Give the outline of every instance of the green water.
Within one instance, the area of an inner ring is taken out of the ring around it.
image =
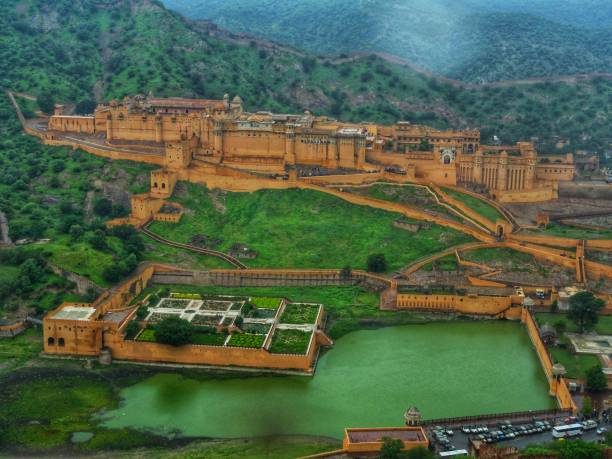
[[[341,438],[344,427],[401,426],[404,410],[414,404],[421,409],[425,418],[443,417],[552,408],[555,404],[548,395],[545,377],[524,328],[516,322],[484,323],[440,323],[404,326],[354,332],[339,339],[333,349],[320,357],[315,377],[253,377],[197,381],[170,374],[161,374],[122,391],[123,402],[119,408],[103,416],[106,427],[131,427],[162,432],[177,430],[188,436],[241,437],[283,434],[307,434]]]

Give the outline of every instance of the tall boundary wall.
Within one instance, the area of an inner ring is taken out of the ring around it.
[[[541,339],[538,328],[532,315],[527,309],[522,309],[521,321],[525,324],[528,333],[545,373],[550,386],[551,392],[556,398],[561,409],[571,409],[573,413],[577,413],[577,407],[571,395],[566,381],[564,377],[556,378],[552,369],[553,365],[552,360],[544,344]]]

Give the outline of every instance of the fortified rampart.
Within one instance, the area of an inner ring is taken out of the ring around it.
[[[572,397],[564,377],[554,374],[552,360],[540,336],[538,328],[531,314],[527,309],[523,309],[521,317],[521,321],[525,324],[529,335],[540,361],[550,385],[550,390],[552,395],[556,396],[560,409],[571,409],[575,414],[577,411],[577,407]]]

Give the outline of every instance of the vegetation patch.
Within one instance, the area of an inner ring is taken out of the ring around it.
[[[253,297],[250,301],[253,305],[259,308],[263,308],[276,309],[280,306],[282,300],[281,298],[267,297]]]
[[[368,255],[379,252],[385,256],[387,272],[400,269],[416,259],[452,246],[472,241],[472,237],[454,230],[437,225],[411,233],[393,226],[398,214],[368,207],[355,205],[336,197],[312,190],[262,190],[252,193],[227,193],[223,195],[225,208],[223,213],[214,205],[215,195],[201,186],[193,184],[181,184],[187,191],[172,198],[187,208],[193,209],[195,213],[185,215],[179,223],[155,222],[150,226],[150,230],[170,240],[186,243],[196,234],[223,234],[225,239],[217,249],[221,251],[228,251],[233,241],[242,241],[258,252],[259,256],[248,263],[254,267],[297,268],[343,268],[349,265],[355,269],[366,269]]]
[[[319,309],[319,305],[304,304],[296,303],[290,303],[286,305],[280,319],[280,323],[295,324],[312,324],[316,321]]]
[[[448,195],[460,201],[475,212],[493,223],[498,219],[505,220],[502,214],[493,206],[483,200],[470,195],[447,188],[440,188]]]
[[[306,354],[312,333],[299,330],[281,330],[277,329],[274,333],[269,350],[271,353],[290,354]]]
[[[137,341],[148,342],[156,342],[156,339],[155,330],[151,328],[149,328],[142,330],[142,331],[137,337]]]
[[[265,340],[265,336],[263,335],[247,333],[235,333],[231,335],[227,345],[233,347],[258,348],[261,348]]]
[[[192,334],[190,344],[200,345],[223,346],[227,338],[228,334],[210,332],[196,331]]]

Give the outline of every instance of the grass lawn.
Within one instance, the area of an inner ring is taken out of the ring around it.
[[[459,267],[457,260],[454,254],[450,254],[432,262],[425,265],[421,268],[425,271],[432,271],[435,263],[438,269],[442,271],[456,271]]]
[[[11,282],[15,280],[19,276],[20,268],[17,266],[8,265],[0,264],[0,282]]]
[[[298,330],[276,330],[272,339],[269,351],[273,353],[290,354],[305,354],[308,349],[308,345],[310,341],[311,333]]]
[[[424,188],[420,186],[404,185],[388,185],[376,184],[368,187],[363,187],[345,188],[346,191],[368,196],[378,199],[410,205],[418,207],[426,210],[430,210],[449,218],[463,223],[464,219],[451,211],[448,208],[437,203],[434,197]]]
[[[507,248],[488,248],[484,249],[479,249],[460,253],[461,257],[466,260],[486,265],[490,267],[502,267],[506,270],[517,272],[528,272],[533,271],[533,268],[544,269],[540,263],[530,254],[525,253]]]
[[[190,184],[182,184],[188,191],[176,193],[176,200],[188,209],[180,223],[154,222],[149,229],[169,239],[180,242],[187,242],[195,235],[206,235],[223,239],[217,250],[226,251],[235,243],[245,243],[258,252],[258,258],[245,262],[250,267],[324,268],[341,268],[348,265],[356,269],[365,269],[368,255],[372,253],[384,253],[387,259],[389,271],[395,271],[419,258],[446,248],[473,240],[470,236],[436,225],[429,229],[413,234],[394,227],[393,222],[398,218],[398,214],[352,204],[324,193],[308,190],[264,190],[253,193],[234,193],[212,192],[201,186]]]
[[[150,342],[156,342],[155,330],[151,329],[145,329],[137,336],[137,341]]]
[[[87,242],[70,242],[70,236],[64,235],[54,239],[49,243],[42,246],[44,250],[51,253],[50,262],[60,267],[84,276],[89,278],[96,284],[103,287],[110,286],[108,282],[103,279],[102,274],[105,267],[114,262],[112,254],[94,249]]]
[[[553,236],[574,239],[612,239],[612,229],[604,230],[598,230],[582,228],[551,223],[546,229],[542,229],[535,231],[530,231],[529,234],[540,236]]]
[[[457,199],[474,211],[494,223],[498,219],[504,219],[503,215],[494,207],[486,202],[470,195],[446,188],[442,188],[443,191],[450,196]]]
[[[567,332],[577,333],[578,332],[577,328],[573,322],[567,319],[567,315],[563,313],[547,313],[539,312],[535,314],[535,318],[540,326],[546,323],[553,325],[557,322],[561,321],[565,322]],[[608,315],[599,315],[599,319],[597,325],[595,326],[595,330],[598,334],[607,335],[612,335],[612,316]]]
[[[66,369],[32,368],[6,377],[3,381],[3,389],[0,394],[0,450],[28,451],[28,455],[39,455],[32,452],[44,452],[59,448],[69,448],[60,455],[65,456],[79,455],[81,450],[120,449],[146,446],[153,447],[166,445],[168,440],[148,433],[133,431],[129,429],[104,429],[98,427],[94,415],[101,410],[115,408],[119,402],[114,388],[107,378],[103,378],[91,372],[84,373]],[[91,432],[95,435],[89,442],[78,445],[71,444],[70,439],[73,432]],[[70,449],[74,454],[68,453]]]
[[[266,297],[253,297],[250,302],[255,306],[259,308],[277,309],[280,305],[282,298]]]
[[[191,338],[191,344],[200,345],[204,345],[223,346],[228,334],[195,332]]]
[[[549,348],[550,353],[554,361],[562,363],[567,372],[567,376],[570,378],[585,378],[585,373],[587,370],[600,363],[598,358],[593,355],[573,354],[569,349],[555,348]]]
[[[0,339],[0,375],[22,365],[22,364],[35,357],[41,352],[43,347],[41,329],[30,328],[21,334],[13,338],[4,338]]]

